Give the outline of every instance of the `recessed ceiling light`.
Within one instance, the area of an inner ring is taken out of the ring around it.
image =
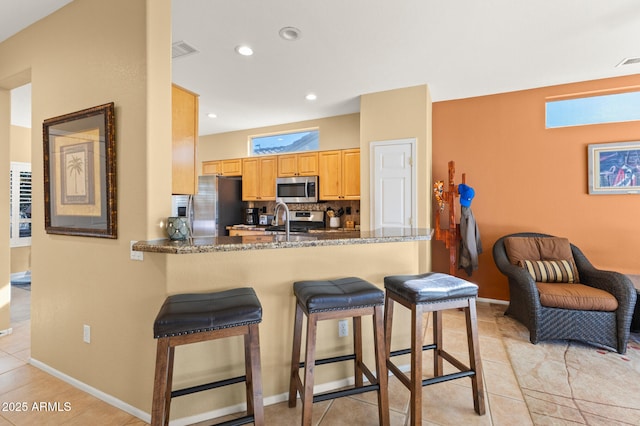
[[[316,100],[317,99],[317,95],[313,93],[310,93],[306,95],[305,98],[306,99],[310,101]]]
[[[207,117],[212,118],[217,118],[217,115],[214,113],[209,113],[208,112]]]
[[[301,36],[301,32],[298,28],[292,27],[284,27],[279,30],[279,34],[282,39],[289,41],[294,41],[300,38]]]
[[[237,53],[243,56],[249,56],[253,55],[253,51],[252,48],[246,45],[240,45],[235,47],[235,49]]]

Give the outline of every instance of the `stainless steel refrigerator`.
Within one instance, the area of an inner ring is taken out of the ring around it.
[[[174,216],[181,215],[188,216],[192,237],[201,237],[224,236],[229,234],[225,227],[243,223],[242,210],[243,206],[241,184],[241,178],[216,176],[199,176],[197,194],[192,196],[173,196],[172,203],[172,212]]]

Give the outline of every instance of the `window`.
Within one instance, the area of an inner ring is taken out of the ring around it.
[[[315,150],[319,150],[319,130],[314,129],[299,131],[288,133],[272,134],[268,135],[254,136],[250,137],[250,155],[264,155]]]
[[[31,190],[32,186],[31,175],[31,165],[27,163],[12,162],[10,169],[10,243],[11,247],[27,246],[31,244],[31,199],[32,195]]]
[[[546,102],[546,127],[550,128],[629,121],[640,120],[640,91],[630,92],[552,101]]]

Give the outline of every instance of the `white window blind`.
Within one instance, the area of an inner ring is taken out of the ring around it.
[[[27,246],[31,244],[31,211],[32,189],[31,164],[27,163],[12,162],[10,169],[10,243],[11,247]]]

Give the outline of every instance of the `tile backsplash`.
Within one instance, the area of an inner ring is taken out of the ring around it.
[[[354,221],[355,226],[360,224],[360,200],[346,200],[344,201],[331,201],[315,203],[291,203],[287,205],[290,210],[327,211],[328,207],[337,212],[341,207],[346,211],[340,218],[341,222],[341,227],[344,227],[347,220]],[[261,213],[273,214],[276,205],[275,201],[268,201],[266,202],[248,202],[247,207],[252,207],[259,208]],[[345,214],[350,210],[351,214]],[[328,221],[325,216],[325,218],[328,226]]]

